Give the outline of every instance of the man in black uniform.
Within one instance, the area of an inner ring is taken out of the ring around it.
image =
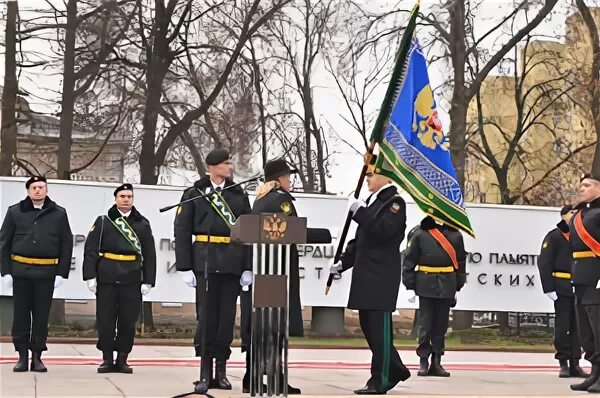
[[[155,284],[156,272],[156,257],[155,246],[150,223],[133,205],[133,188],[131,184],[123,184],[114,190],[115,204],[108,211],[107,215],[98,216],[88,234],[84,249],[83,278],[92,292],[96,293],[96,314],[98,333],[97,347],[103,354],[103,361],[98,369],[98,373],[106,373],[115,371],[121,373],[132,373],[133,369],[127,365],[127,358],[133,347],[136,325],[142,302],[142,295],[146,295]],[[117,352],[116,360],[113,364],[113,351]]]
[[[197,388],[198,392],[207,390],[211,387],[228,390],[232,388],[226,376],[226,363],[230,356],[233,337],[237,299],[240,291],[240,280],[242,275],[251,277],[252,260],[250,247],[235,243],[230,243],[230,231],[238,216],[251,213],[248,196],[241,187],[227,188],[235,183],[231,180],[232,172],[232,165],[229,152],[223,149],[215,149],[209,153],[206,159],[209,175],[195,182],[193,187],[186,190],[182,197],[182,201],[214,192],[207,198],[201,197],[179,206],[175,222],[176,262],[177,269],[188,286],[196,288],[196,297],[198,324],[194,341],[197,356],[202,356],[200,384]],[[213,374],[213,359],[216,359],[216,376],[212,384]],[[208,292],[206,288],[205,265],[208,271]]]
[[[576,313],[580,340],[585,353],[585,357],[592,365],[592,374],[581,383],[572,385],[571,390],[600,393],[600,177],[586,174],[581,179],[578,197],[578,205],[573,207],[578,210],[569,223],[570,239],[573,260],[571,277],[575,292]]]
[[[408,290],[414,290],[419,299],[419,344],[417,350],[417,354],[420,358],[419,376],[431,376],[448,377],[451,375],[441,366],[441,359],[445,351],[445,336],[448,326],[450,308],[455,304],[456,294],[464,285],[466,281],[465,270],[465,262],[466,254],[461,233],[457,230],[447,225],[438,225],[431,217],[427,216],[422,221],[419,228],[408,243],[404,258],[403,271],[403,282]],[[429,366],[429,356],[433,357]]]
[[[66,211],[47,196],[47,185],[45,177],[31,177],[26,183],[28,197],[8,209],[0,231],[0,273],[7,278],[13,287],[13,295],[14,317],[12,331],[12,338],[15,349],[19,354],[19,359],[12,371],[23,372],[28,371],[28,351],[32,350],[32,358],[30,370],[38,372],[48,371],[41,360],[41,353],[47,349],[48,320],[54,289],[60,286],[64,279],[68,278],[71,263],[73,239]]]
[[[568,224],[575,212],[571,206],[564,206],[560,212],[562,219],[555,229],[551,230],[544,238],[540,254],[538,258],[538,265],[543,292],[554,302],[555,314],[555,328],[554,345],[557,351],[555,358],[559,360],[560,368],[559,377],[563,378],[574,377],[589,377],[579,366],[579,360],[581,356],[581,346],[579,340],[575,310],[575,300],[571,280],[572,251],[569,241],[569,228]]]
[[[364,387],[353,392],[356,394],[385,394],[401,381],[407,380],[410,376],[410,372],[403,363],[393,344],[393,336],[392,313],[396,310],[396,306],[401,277],[401,257],[399,247],[404,237],[406,225],[406,209],[405,202],[397,193],[396,187],[391,184],[388,178],[374,173],[371,169],[367,175],[368,188],[371,193],[366,203],[360,200],[354,200],[349,207],[354,219],[358,224],[355,239],[349,242],[340,262],[331,265],[330,272],[335,274],[353,268],[348,308],[358,310],[361,329],[372,352],[371,376]]]
[[[267,162],[264,167],[264,173],[265,183],[258,187],[252,211],[253,214],[268,213],[282,213],[288,216],[298,216],[294,203],[295,199],[291,193],[291,182],[290,175],[297,172],[291,169],[284,159],[276,159]],[[292,244],[290,256],[289,295],[289,336],[298,337],[303,337],[303,325],[300,295],[299,258],[296,246]],[[241,293],[241,319],[242,349],[246,351],[246,372],[242,382],[244,392],[249,392],[250,362],[250,353],[249,353],[251,333],[252,290]],[[328,230],[316,228],[307,228],[307,243],[328,243],[332,240]],[[302,390],[288,385],[288,394],[300,394]],[[247,284],[244,280],[239,282],[243,285]]]

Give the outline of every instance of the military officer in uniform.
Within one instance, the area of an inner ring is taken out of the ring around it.
[[[292,170],[284,159],[276,159],[267,162],[264,167],[264,184],[258,187],[252,211],[253,214],[268,213],[282,213],[289,216],[298,216],[294,203],[295,199],[291,192],[291,175],[297,172]],[[303,325],[300,295],[299,258],[296,246],[292,245],[290,257],[289,294],[289,336],[303,337]],[[252,292],[249,290],[241,294],[241,307],[242,315],[241,319],[242,349],[246,351],[246,372],[242,383],[244,392],[249,392],[250,359],[249,352],[251,333]],[[332,240],[329,230],[316,228],[307,228],[307,243],[328,243]],[[288,394],[301,394],[301,389],[288,385]],[[240,281],[243,286],[248,281]]]
[[[441,359],[445,351],[445,336],[448,326],[450,308],[455,305],[456,294],[464,285],[466,281],[465,260],[466,254],[461,233],[448,225],[438,225],[431,217],[427,216],[422,221],[419,228],[408,243],[404,258],[403,271],[403,282],[408,290],[414,290],[419,299],[419,342],[417,350],[417,354],[420,358],[419,376],[431,376],[448,377],[451,375],[441,366]],[[431,367],[428,361],[431,355]]]
[[[197,356],[202,356],[200,384],[197,388],[198,392],[207,390],[212,387],[228,390],[232,388],[226,376],[226,363],[231,353],[237,301],[240,291],[240,278],[252,278],[252,268],[251,247],[235,243],[230,243],[230,231],[238,216],[251,213],[251,209],[248,196],[241,187],[227,188],[235,184],[232,180],[232,164],[229,152],[223,149],[215,149],[208,154],[206,159],[209,175],[203,177],[183,193],[182,201],[197,197],[199,198],[181,205],[178,209],[174,225],[176,248],[176,267],[187,285],[196,288],[196,302],[199,321],[194,341]],[[213,381],[213,358],[216,363],[216,376]],[[207,266],[208,276],[204,274]],[[205,284],[208,278],[208,290]]]
[[[560,368],[559,377],[563,378],[572,377],[589,377],[579,366],[579,360],[581,356],[581,346],[579,340],[575,311],[575,300],[571,280],[572,251],[569,241],[569,228],[568,224],[575,212],[571,206],[564,206],[560,212],[562,220],[544,238],[540,254],[538,258],[538,265],[543,292],[554,302],[555,314],[555,326],[554,345],[557,351],[555,358],[559,360]]]
[[[142,295],[146,295],[155,284],[156,272],[156,256],[154,239],[149,221],[133,206],[134,193],[132,184],[125,183],[114,190],[115,204],[104,214],[97,217],[87,237],[84,248],[83,279],[87,284],[89,289],[96,294],[96,316],[98,332],[97,348],[103,353],[103,361],[97,371],[101,373],[115,372],[132,374],[133,370],[127,363],[127,358],[133,347],[136,323],[139,315],[142,302]],[[117,352],[116,361],[112,352]]]
[[[0,269],[3,276],[13,288],[13,297],[14,315],[12,331],[12,342],[20,357],[13,369],[14,373],[28,371],[28,351],[32,350],[31,371],[42,372],[48,371],[41,359],[41,353],[47,349],[48,320],[54,289],[60,286],[69,274],[71,263],[73,239],[66,211],[47,196],[47,183],[45,178],[34,176],[26,181],[27,197],[7,210],[0,232]]]
[[[574,287],[577,319],[580,339],[587,360],[592,364],[592,374],[581,383],[571,385],[571,390],[600,393],[600,177],[590,174],[582,175],[578,196],[578,204],[573,207],[578,210],[569,223],[569,235],[573,259],[571,280]]]
[[[354,199],[350,206],[354,221],[358,223],[355,239],[349,242],[340,262],[330,266],[330,272],[334,274],[353,268],[348,308],[358,310],[361,329],[372,352],[371,376],[364,387],[353,392],[357,394],[385,394],[401,381],[407,380],[410,376],[410,372],[403,363],[393,344],[392,314],[395,310],[401,279],[401,256],[399,247],[404,237],[406,225],[406,208],[405,203],[387,177],[375,173],[371,165],[367,174],[368,187],[371,194],[366,202]]]

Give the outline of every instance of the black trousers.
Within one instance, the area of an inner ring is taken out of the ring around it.
[[[119,284],[99,283],[97,287],[96,313],[98,333],[98,339],[97,348],[103,352],[111,352],[115,351],[123,353],[130,353],[132,349],[134,341],[136,323],[139,316],[142,300],[140,289],[141,284],[137,283],[129,284]]]
[[[580,303],[579,299],[576,299],[576,313],[580,339],[585,355],[585,359],[596,365],[600,365],[600,304],[595,304],[585,305]]]
[[[559,360],[564,360],[577,359],[581,358],[581,345],[579,339],[575,309],[575,297],[558,296],[558,299],[554,301],[555,315],[555,324],[554,345],[557,351],[555,358]]]
[[[371,370],[371,377],[367,382],[368,386],[380,389],[386,389],[391,385],[396,384],[400,379],[404,373],[408,372],[393,344],[392,313],[386,311],[364,310],[359,310],[359,318],[361,329],[366,339],[372,353]]]
[[[449,311],[453,301],[452,299],[443,299],[423,297],[419,296],[419,343],[416,351],[418,356],[422,358],[427,358],[432,354],[443,356],[445,352],[445,335],[448,328],[449,320]]]
[[[47,350],[48,321],[54,288],[54,279],[43,279],[14,277],[13,282],[13,302],[14,316],[12,330],[12,338],[15,350],[20,351],[29,349],[33,352],[41,352]]]
[[[212,274],[208,275],[208,295],[206,303],[204,303],[206,278],[201,275],[197,278],[196,298],[198,325],[194,340],[196,356],[202,356],[202,344],[203,328],[206,327],[205,335],[206,351],[206,357],[222,361],[229,359],[231,352],[230,348],[233,338],[236,311],[237,299],[241,289],[240,282],[240,276],[229,274]],[[206,314],[202,313],[204,308],[206,308]]]

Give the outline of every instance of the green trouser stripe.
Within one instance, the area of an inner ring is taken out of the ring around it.
[[[381,376],[381,385],[383,389],[387,388],[389,384],[390,353],[391,351],[391,313],[384,313],[383,342],[383,364]]]

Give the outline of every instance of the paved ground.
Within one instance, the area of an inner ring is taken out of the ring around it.
[[[192,382],[198,378],[197,361],[189,356],[192,349],[184,347],[150,346],[136,346],[129,362],[135,369],[133,375],[112,374],[100,375],[96,373],[96,367],[99,362],[99,354],[93,345],[56,344],[50,346],[44,357],[49,370],[47,374],[29,373],[15,373],[11,371],[15,356],[12,345],[4,343],[0,345],[0,398],[36,397],[169,397],[193,390]],[[480,396],[511,397],[551,396],[555,397],[583,395],[570,392],[568,385],[578,379],[558,379],[556,362],[551,354],[495,353],[474,352],[450,352],[444,357],[446,368],[453,373],[449,379],[416,377],[416,370],[410,379],[389,393],[398,396],[437,396],[454,397],[463,396],[476,397]],[[290,351],[290,383],[303,389],[304,396],[351,395],[353,389],[360,387],[368,377],[370,354],[368,350],[316,350],[302,349]],[[239,350],[235,350],[230,361],[229,376],[235,390],[226,392],[210,390],[216,398],[241,396],[241,378],[243,374],[243,358]],[[401,356],[411,369],[417,369],[417,359],[414,352],[401,351]]]

